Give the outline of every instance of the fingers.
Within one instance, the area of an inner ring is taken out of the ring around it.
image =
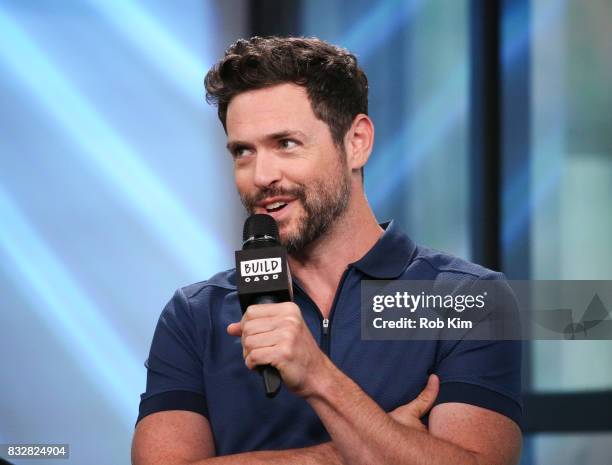
[[[276,365],[280,357],[279,350],[275,345],[270,347],[260,347],[253,350],[248,353],[245,358],[245,363],[248,368],[252,370],[259,365]]]
[[[439,379],[436,374],[431,374],[428,379],[427,384],[416,399],[415,399],[409,404],[413,409],[414,414],[419,418],[426,414],[432,407],[439,393]]]
[[[269,332],[284,326],[284,322],[276,318],[262,318],[254,320],[244,320],[242,323],[242,327],[243,335],[246,336]]]
[[[286,316],[302,316],[298,306],[292,302],[282,302],[284,303],[268,304],[250,305],[247,309],[242,319],[247,321],[269,317],[277,317],[281,315]]]
[[[232,336],[241,336],[245,330],[248,334],[255,334],[262,332],[270,331],[279,327],[279,318],[283,319],[284,323],[298,327],[303,321],[299,307],[291,302],[286,302],[279,304],[268,304],[252,305],[248,307],[240,322],[233,323],[227,326],[227,333]]]
[[[390,414],[393,419],[406,426],[416,428],[422,431],[426,431],[426,427],[420,420],[432,407],[439,393],[439,378],[433,374],[429,376],[428,381],[425,387],[417,397],[410,402],[393,410]]]
[[[273,331],[263,333],[248,335],[243,334],[242,338],[243,352],[245,359],[251,351],[266,347],[275,347],[286,339],[286,335],[281,332]]]
[[[242,332],[241,326],[241,322],[237,322],[235,323],[231,323],[231,324],[227,326],[227,333],[232,336],[241,336]]]
[[[227,333],[233,336],[241,337],[243,349],[243,356],[246,360],[251,351],[267,347],[273,347],[283,343],[292,344],[292,339],[293,331],[286,331],[293,325],[292,321],[287,321],[287,319],[271,318],[264,317],[250,320],[245,319],[227,326]]]
[[[267,318],[252,319],[250,320],[244,319],[239,322],[228,325],[227,330],[228,334],[232,336],[251,335],[272,331],[284,325],[285,323],[276,318]]]
[[[278,369],[288,389],[300,395],[306,395],[311,387],[309,381],[316,370],[324,365],[324,356],[321,352],[302,316],[301,311],[297,305],[292,302],[281,302],[283,303],[252,305],[248,307],[240,322],[230,324],[227,328],[228,334],[241,337],[242,347],[245,364],[250,370],[260,365],[272,365]]]

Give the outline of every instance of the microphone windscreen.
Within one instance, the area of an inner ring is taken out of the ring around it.
[[[268,236],[279,242],[279,235],[277,223],[272,216],[265,214],[254,214],[247,218],[244,224],[243,233],[243,242],[251,238],[263,238],[264,236]]]

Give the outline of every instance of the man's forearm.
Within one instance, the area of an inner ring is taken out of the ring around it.
[[[355,465],[369,465],[379,463],[387,463],[411,465],[446,465],[450,463],[458,465],[475,465],[479,463],[477,455],[449,442],[436,438],[428,433],[403,425],[387,414],[355,383],[330,363],[329,376],[322,380],[318,390],[306,399],[316,412],[332,438],[334,446],[344,463]]]
[[[315,446],[277,451],[259,451],[236,454],[205,459],[190,463],[189,465],[344,465],[332,441]]]

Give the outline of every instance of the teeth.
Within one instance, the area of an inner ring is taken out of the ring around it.
[[[268,210],[272,210],[280,207],[286,205],[286,203],[284,202],[276,202],[266,206],[267,211]]]

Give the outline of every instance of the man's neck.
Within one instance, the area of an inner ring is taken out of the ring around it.
[[[359,260],[371,249],[384,232],[377,222],[364,196],[363,199],[353,200],[342,217],[337,220],[323,236],[311,244],[299,255],[292,255],[288,258],[292,274],[299,282],[304,291],[310,296],[320,309],[324,317],[328,317],[341,278],[348,265]]]

